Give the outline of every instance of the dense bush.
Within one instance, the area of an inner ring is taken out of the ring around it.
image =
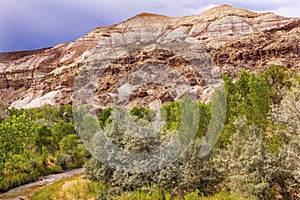
[[[17,186],[37,179],[41,175],[60,172],[63,169],[67,169],[81,166],[88,154],[75,132],[75,128],[72,117],[72,109],[70,105],[66,105],[59,108],[45,106],[41,108],[21,109],[10,109],[4,112],[3,118],[0,124],[0,191],[4,191]]]
[[[153,136],[147,134],[154,130],[151,124],[152,117],[148,117],[151,112],[149,109],[139,108],[133,108],[128,114],[123,109],[110,111],[110,119],[104,119],[111,121],[105,126],[103,135],[98,135],[96,133],[90,141],[89,148],[98,154],[102,152],[100,147],[107,144],[101,140],[103,136],[109,137],[110,141],[118,147],[124,150],[136,153],[149,153],[157,150],[169,142],[171,137],[177,137],[182,144],[190,145],[189,149],[176,161],[170,165],[157,171],[139,172],[136,173],[112,168],[101,163],[95,159],[92,159],[86,163],[86,175],[89,179],[101,182],[103,184],[109,185],[113,193],[127,192],[147,186],[155,185],[167,191],[180,193],[184,194],[197,188],[201,188],[201,192],[206,193],[212,192],[210,186],[221,181],[222,177],[215,176],[217,172],[213,167],[210,159],[201,159],[198,155],[201,148],[200,137],[195,142],[191,137],[191,141],[187,140],[186,135],[193,131],[204,131],[207,127],[207,121],[209,117],[209,105],[201,103],[193,102],[188,97],[180,102],[170,103],[164,106],[164,117],[166,122],[162,131]],[[114,160],[119,159],[119,162],[126,162],[117,152],[105,152],[106,157]],[[203,113],[202,119],[206,122],[200,126],[197,124],[201,120],[190,120],[190,116],[199,111]],[[182,112],[187,112],[188,118],[179,120],[174,118],[180,116]],[[138,124],[139,128],[130,130],[133,124]],[[91,128],[91,120],[87,120],[89,131]],[[142,134],[147,137],[133,137],[137,134]],[[214,176],[208,177],[203,175],[208,173]],[[119,118],[122,119],[121,123],[117,123]],[[122,128],[125,122],[127,129]],[[141,168],[143,168],[142,163],[138,163]],[[184,107],[184,111],[180,109]]]
[[[271,66],[269,70],[256,74],[243,71],[234,79],[224,74],[224,84],[226,93],[227,113],[225,125],[214,152],[205,157],[200,157],[199,153],[211,120],[211,111],[216,108],[209,104],[198,103],[198,110],[203,118],[199,118],[198,133],[187,151],[171,164],[155,172],[141,173],[131,173],[111,168],[93,158],[85,164],[87,177],[106,186],[105,192],[101,193],[101,198],[116,198],[120,195],[129,197],[125,192],[134,196],[153,195],[158,199],[168,199],[170,195],[174,197],[178,195],[183,199],[197,199],[202,195],[208,195],[219,192],[223,187],[230,193],[238,193],[246,198],[263,199],[295,199],[299,198],[300,185],[299,181],[300,151],[299,140],[300,136],[299,98],[299,82],[292,80],[299,80],[299,76],[288,71],[284,66]],[[150,152],[156,149],[152,146],[165,144],[171,136],[180,130],[182,113],[179,100],[163,106],[162,117],[165,121],[164,127],[158,138],[152,138],[152,140],[141,140],[126,137],[122,129],[110,118],[111,112],[103,118],[105,133],[118,147],[135,152]],[[151,122],[151,118],[145,121],[145,108],[134,108],[131,112],[137,122],[146,124]],[[155,193],[151,192],[153,188],[159,188],[161,192]],[[191,122],[185,122],[186,127]],[[194,113],[192,108],[190,114]]]
[[[74,113],[81,123],[76,125],[76,129],[80,131],[82,141],[88,144],[89,150],[94,150],[108,161],[113,160],[126,161],[115,151],[103,152],[103,147],[110,147],[102,138],[107,137],[117,147],[128,152],[143,153],[154,152],[167,144],[173,136],[189,148],[171,163],[155,171],[141,172],[127,171],[123,169],[110,167],[92,157],[85,165],[87,178],[100,183],[100,199],[206,199],[202,196],[212,195],[218,199],[235,199],[239,198],[260,199],[300,199],[300,189],[300,86],[299,75],[291,72],[281,66],[273,66],[268,70],[261,73],[251,73],[244,70],[234,79],[227,75],[223,75],[226,94],[227,113],[221,110],[218,102],[205,103],[195,102],[185,105],[187,109],[182,109],[183,101],[175,101],[162,106],[161,117],[165,122],[160,132],[156,132],[155,127],[151,124],[155,118],[155,113],[148,108],[134,107],[127,114],[123,108],[105,108],[98,116],[98,121],[91,116],[83,116],[85,107],[79,112]],[[23,110],[12,109],[6,110],[0,107],[0,190],[5,190],[35,179],[40,175],[80,166],[89,155],[75,131],[72,109],[69,105],[58,108],[46,106],[42,108]],[[198,154],[211,138],[209,134],[222,128],[222,134],[212,152],[205,156]],[[224,127],[216,122],[227,114]],[[169,152],[175,154],[178,150],[182,150],[179,145],[171,148]],[[114,113],[114,109],[119,109],[121,114],[118,122]],[[191,139],[187,136],[195,130],[195,136]],[[102,130],[102,134],[96,133],[99,125]],[[146,167],[147,163],[139,163],[141,168]],[[148,137],[134,137],[139,134]],[[220,100],[225,99],[219,94]],[[191,117],[187,118],[181,117],[186,115]],[[140,127],[135,129],[135,123]],[[216,128],[211,131],[210,127]]]

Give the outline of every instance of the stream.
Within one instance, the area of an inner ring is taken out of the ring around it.
[[[66,178],[74,176],[83,173],[84,169],[80,168],[81,169],[77,169],[63,172],[63,173],[47,175],[42,177],[38,180],[36,182],[32,182],[12,189],[4,193],[0,194],[0,200],[23,200],[28,199],[28,197],[32,195],[37,191],[43,187],[52,183],[57,182]]]

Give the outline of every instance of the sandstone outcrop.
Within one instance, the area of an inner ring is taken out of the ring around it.
[[[45,104],[58,105],[70,103],[78,97],[76,91],[82,90],[94,92],[89,102],[101,108],[114,104],[146,105],[158,100],[163,103],[180,98],[183,91],[190,91],[197,99],[207,100],[212,87],[219,84],[221,80],[221,74],[228,73],[234,76],[242,69],[247,69],[252,71],[263,70],[273,64],[284,65],[295,70],[299,70],[299,56],[300,50],[299,43],[300,19],[283,17],[272,13],[257,13],[225,5],[211,9],[198,15],[175,18],[148,13],[142,13],[119,24],[98,28],[73,42],[39,50],[4,53],[0,53],[0,101],[7,106],[22,108],[37,107]]]

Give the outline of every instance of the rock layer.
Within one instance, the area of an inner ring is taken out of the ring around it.
[[[80,82],[86,65],[93,67],[89,69],[101,74],[84,87],[94,91],[93,104],[104,107],[117,102],[121,105],[120,98],[116,93],[120,90],[130,88],[129,101],[133,105],[145,105],[157,100],[163,103],[179,98],[181,94],[173,87],[189,87],[198,99],[207,100],[211,87],[218,84],[221,79],[220,73],[228,73],[234,76],[242,69],[247,69],[252,71],[263,70],[273,64],[284,65],[295,70],[299,69],[299,42],[300,20],[295,18],[289,18],[276,15],[272,13],[257,13],[225,5],[211,9],[199,15],[175,18],[148,13],[142,13],[119,24],[106,27],[100,27],[73,42],[66,44],[60,44],[54,47],[33,51],[12,52],[0,54],[0,101],[7,106],[22,108],[37,107],[45,104],[58,105],[71,103],[74,91]],[[127,74],[135,74],[134,70],[139,71],[142,67],[156,78],[158,83],[137,85],[138,76],[131,76]],[[170,48],[165,48],[164,44],[170,44],[174,41],[178,43]],[[201,64],[194,62],[194,58],[203,58]],[[167,84],[165,80],[173,80],[173,84]],[[105,65],[105,70],[101,71],[99,66]],[[204,66],[210,66],[208,71]],[[183,45],[190,44],[189,48]],[[129,88],[134,85],[139,87]],[[131,86],[125,85],[129,82]],[[163,74],[160,78],[158,74]]]

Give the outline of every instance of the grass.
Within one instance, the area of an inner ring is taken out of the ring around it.
[[[29,198],[29,200],[67,200],[65,199],[72,200],[93,200],[97,199],[98,195],[99,189],[100,188],[98,184],[84,179],[82,179],[81,175],[77,175],[49,185],[36,192],[34,195]]]
[[[190,193],[186,194],[183,198],[178,196],[173,197],[168,193],[160,191],[154,191],[154,192],[150,194],[138,191],[133,192],[128,194],[122,194],[121,197],[115,199],[120,200],[251,200],[241,197],[241,195],[235,194],[231,194],[230,192],[223,190],[221,192],[211,196],[205,197],[203,196],[197,191]]]
[[[108,188],[99,185],[99,184],[83,179],[81,175],[77,175],[44,187],[28,199],[31,200],[67,200],[95,200],[99,198],[100,190],[107,190]],[[192,192],[187,194],[183,197],[175,196],[172,197],[170,193],[162,190],[157,189],[150,193],[140,191],[136,191],[128,193],[123,193],[119,196],[115,196],[111,199],[120,200],[251,200],[242,197],[241,195],[224,190],[218,193],[211,196],[205,197],[200,194],[199,191]]]

